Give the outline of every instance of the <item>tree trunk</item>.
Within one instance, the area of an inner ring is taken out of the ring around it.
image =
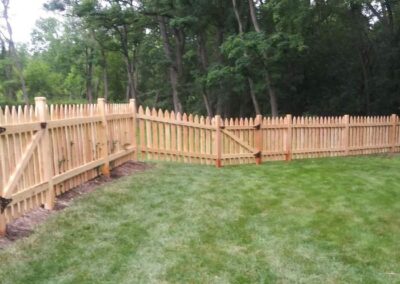
[[[223,56],[220,50],[221,45],[222,46],[224,39],[224,27],[221,25],[219,25],[217,29],[217,54],[218,63],[222,65],[224,60]],[[217,97],[216,112],[216,114],[221,115],[222,110],[223,98],[221,95],[224,91],[224,89],[222,85],[222,83],[220,83],[220,91]]]
[[[364,94],[365,104],[365,112],[368,116],[370,113],[370,98],[369,81],[368,62],[367,55],[361,51],[358,53],[360,54],[360,58],[362,70],[362,90]]]
[[[204,76],[207,72],[208,66],[208,64],[209,66],[207,53],[205,45],[204,35],[201,31],[198,37],[198,55],[200,59],[201,72],[202,72]],[[207,90],[205,86],[202,86],[202,94],[203,100],[207,113],[208,116],[212,118],[213,114],[212,108],[209,101],[209,95]]]
[[[93,52],[91,48],[90,47],[86,47],[85,49],[86,63],[85,73],[86,77],[86,96],[89,103],[92,103],[93,101],[93,87],[92,83],[93,71]]]
[[[7,39],[9,44],[9,50],[14,62],[14,65],[21,84],[22,91],[25,104],[29,104],[29,98],[27,90],[26,85],[25,79],[23,75],[23,71],[22,64],[17,53],[13,39],[13,33],[11,25],[9,21],[8,8],[9,10],[9,0],[2,0],[3,8],[3,16],[6,23],[7,30],[9,38]]]
[[[251,99],[254,107],[254,110],[257,115],[260,114],[260,110],[254,87],[254,83],[251,77],[247,75],[247,79],[249,86]],[[238,11],[236,0],[232,0],[233,5],[236,18],[238,25],[239,31],[239,35],[242,36],[243,32],[243,27],[242,22],[240,16],[239,9]]]
[[[1,55],[0,55],[2,60],[5,60],[6,58],[11,56],[7,50],[6,48],[6,44],[5,39],[3,39],[0,35],[1,51]],[[6,80],[9,81],[12,79],[12,66],[9,64],[4,64],[4,75]],[[5,88],[5,94],[6,98],[10,101],[15,101],[16,99],[15,93],[14,93],[10,87],[6,85]]]
[[[238,25],[239,34],[242,34],[243,32],[243,26],[240,18],[240,14],[238,9],[237,6],[236,0],[232,0],[232,3],[234,10],[235,15]]]
[[[265,74],[267,88],[270,101],[271,111],[271,115],[274,117],[278,116],[278,103],[276,93],[274,88],[272,85],[271,78],[268,70],[266,70],[266,76]],[[250,12],[251,17],[254,28],[256,32],[260,33],[262,32],[257,20],[255,8],[253,0],[248,0]]]
[[[274,117],[277,117],[279,113],[278,110],[278,104],[276,95],[275,90],[272,86],[271,79],[270,81],[270,76],[268,70],[266,72],[266,79],[267,87],[269,95],[271,111],[271,115]]]
[[[164,16],[156,16],[159,23],[161,35],[163,42],[164,49],[165,55],[170,65],[168,69],[169,75],[172,91],[172,96],[174,108],[175,113],[182,113],[182,106],[179,97],[178,87],[179,81],[178,67],[172,55],[172,51],[167,32],[165,20]]]
[[[255,8],[253,0],[248,0],[249,4],[249,8],[252,21],[255,31],[259,33],[261,32],[261,29],[258,23],[258,20],[257,20]]]
[[[126,95],[126,99],[128,102],[130,98],[132,98],[136,99],[136,93],[134,81],[134,68],[133,63],[129,60],[129,56],[125,56],[125,60],[127,72],[127,80]]]
[[[108,101],[109,92],[108,81],[108,66],[106,53],[103,48],[101,51],[103,63],[103,92],[104,92],[103,96],[106,101]]]
[[[180,29],[174,28],[172,29],[174,36],[176,45],[175,52],[175,57],[178,74],[179,78],[183,78],[184,71],[183,62],[183,57],[185,45],[185,36],[182,30]]]
[[[256,115],[257,115],[261,114],[260,109],[256,96],[255,91],[254,84],[253,80],[249,77],[247,77],[249,86],[251,99],[253,104]]]

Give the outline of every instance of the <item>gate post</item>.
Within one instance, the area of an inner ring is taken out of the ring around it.
[[[291,114],[287,114],[285,119],[286,119],[287,128],[286,143],[286,161],[291,161],[292,159],[292,116]]]
[[[255,145],[255,149],[259,152],[255,154],[256,164],[258,165],[262,163],[262,154],[263,144],[262,137],[262,115],[257,115],[255,121],[255,135],[254,139]]]
[[[391,122],[392,126],[390,132],[390,139],[391,149],[391,153],[394,154],[396,149],[396,131],[398,118],[396,114],[392,114],[391,117]]]
[[[110,175],[110,165],[109,161],[108,144],[108,127],[106,115],[106,103],[104,98],[98,98],[98,102],[97,103],[99,112],[102,118],[101,128],[100,135],[100,152],[101,158],[105,159],[104,160],[104,163],[101,169],[103,175],[109,177]]]
[[[45,205],[45,209],[50,210],[54,208],[55,200],[55,194],[53,182],[53,178],[54,174],[52,156],[49,131],[47,126],[47,122],[49,119],[49,112],[46,99],[45,97],[35,97],[35,103],[36,113],[38,118],[41,123],[44,133],[41,145],[42,165],[44,168],[44,177],[48,184],[48,191],[46,197]]]
[[[347,156],[349,155],[350,151],[349,147],[350,135],[350,119],[349,115],[344,115],[343,118],[344,127],[343,140],[344,155]]]
[[[131,129],[131,141],[133,148],[134,146],[134,151],[132,157],[133,160],[136,161],[138,160],[138,154],[137,135],[137,111],[135,99],[130,99],[129,102],[129,108],[132,113],[132,122],[130,127]]]
[[[215,145],[216,153],[216,167],[219,168],[222,166],[221,160],[222,156],[221,141],[221,119],[220,115],[216,115],[214,118],[214,122],[216,129]]]

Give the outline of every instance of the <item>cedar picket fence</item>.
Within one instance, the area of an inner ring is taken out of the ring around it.
[[[360,155],[400,152],[400,124],[398,115],[371,117],[292,117],[267,118],[259,115],[255,118],[226,119],[216,116],[212,119],[208,118],[153,109],[137,107],[133,99],[127,104],[108,104],[101,98],[96,104],[74,105],[47,105],[45,97],[35,98],[35,106],[0,108],[0,234],[5,234],[7,223],[33,209],[43,205],[48,209],[53,208],[56,196],[101,174],[109,175],[110,169],[130,160],[158,160],[205,164],[217,166],[254,163],[258,164],[263,161],[311,158],[334,156]]]

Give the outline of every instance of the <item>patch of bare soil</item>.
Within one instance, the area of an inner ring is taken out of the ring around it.
[[[57,197],[55,206],[53,210],[47,210],[43,208],[39,208],[31,211],[16,219],[7,225],[7,232],[6,236],[0,238],[0,249],[8,246],[17,240],[29,236],[34,230],[37,225],[45,222],[50,215],[54,214],[58,211],[68,207],[78,198],[96,190],[100,186],[113,181],[119,178],[150,169],[152,166],[148,164],[140,162],[134,162],[130,161],[112,170],[110,177],[100,176],[83,184],[64,193]]]

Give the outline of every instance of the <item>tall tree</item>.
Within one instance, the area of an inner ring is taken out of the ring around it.
[[[23,68],[16,49],[13,37],[13,32],[12,27],[9,20],[9,6],[10,0],[1,0],[3,8],[3,19],[5,23],[6,27],[6,33],[3,31],[1,31],[2,40],[8,41],[8,46],[10,55],[12,59],[15,70],[20,80],[23,97],[25,104],[29,104],[29,98],[23,73]]]

